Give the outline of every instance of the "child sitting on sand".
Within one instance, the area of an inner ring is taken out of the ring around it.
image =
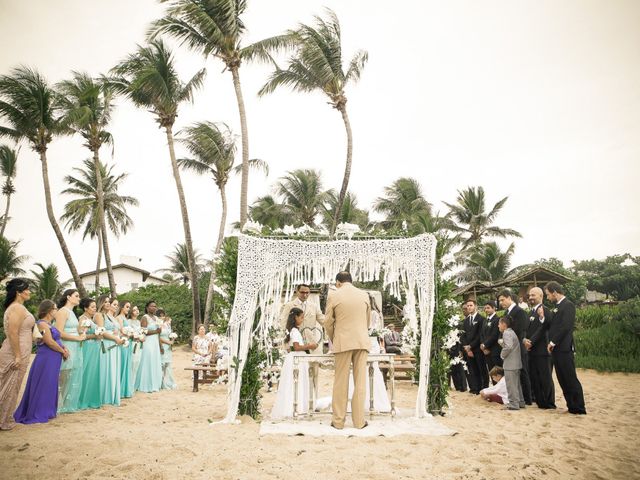
[[[490,370],[489,374],[495,385],[481,390],[480,395],[481,398],[490,402],[495,402],[501,404],[508,404],[508,400],[506,382],[504,376],[504,371],[502,367],[498,366],[495,366]]]

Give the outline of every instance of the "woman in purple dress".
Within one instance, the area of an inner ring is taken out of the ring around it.
[[[14,414],[14,418],[17,423],[29,424],[36,423],[45,423],[49,420],[56,417],[58,402],[58,385],[60,369],[63,357],[65,360],[69,357],[69,353],[60,340],[60,332],[50,324],[57,311],[56,304],[49,300],[44,300],[39,306],[37,326],[42,335],[42,339],[38,342],[36,356],[31,367],[22,400]]]

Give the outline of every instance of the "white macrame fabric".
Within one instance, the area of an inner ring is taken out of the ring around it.
[[[415,412],[418,419],[427,416],[427,391],[429,372],[434,303],[434,271],[436,238],[429,233],[418,236],[404,239],[384,239],[317,241],[285,240],[239,235],[236,294],[229,324],[229,339],[230,357],[239,359],[236,366],[232,360],[229,371],[228,392],[228,408],[224,423],[235,423],[239,405],[242,374],[252,340],[255,334],[262,346],[266,347],[270,341],[268,333],[271,326],[278,326],[282,294],[286,287],[286,298],[290,298],[296,285],[301,283],[314,284],[334,283],[336,274],[348,266],[354,282],[378,280],[383,271],[383,284],[396,298],[401,299],[401,287],[405,286],[408,305],[418,304],[419,320],[411,319],[421,330],[420,361],[420,376]],[[253,328],[257,311],[259,315],[257,326]]]

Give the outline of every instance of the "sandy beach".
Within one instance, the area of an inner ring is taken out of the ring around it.
[[[190,364],[190,354],[184,346],[174,351],[175,374],[180,390],[141,394],[123,401],[122,405],[60,416],[48,424],[24,426],[20,425],[10,432],[0,432],[0,479],[78,478],[177,479],[329,478],[342,479],[361,478],[400,479],[429,478],[452,479],[536,479],[543,478],[620,479],[640,478],[637,447],[640,430],[640,375],[603,374],[588,370],[578,370],[584,388],[588,416],[567,415],[560,389],[556,386],[558,411],[546,411],[530,408],[517,412],[507,412],[467,393],[451,392],[449,414],[437,420],[458,433],[448,437],[405,435],[389,438],[259,436],[260,424],[249,418],[241,418],[241,425],[213,425],[209,423],[222,417],[226,408],[226,387],[222,385],[205,386],[197,393],[192,393],[190,373],[182,369]],[[399,408],[413,409],[417,388],[408,382],[397,382]],[[276,393],[264,393],[263,412],[269,412]],[[322,378],[321,389],[329,389],[331,380],[328,374]]]

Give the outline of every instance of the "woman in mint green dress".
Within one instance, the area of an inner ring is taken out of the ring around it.
[[[158,325],[158,320],[155,314],[157,310],[157,304],[153,301],[149,301],[145,307],[145,314],[141,319],[141,327],[146,333],[146,338],[141,353],[140,365],[138,369],[135,384],[136,390],[149,393],[160,390],[162,381],[162,375],[161,358],[159,337],[160,329]]]
[[[159,309],[157,312],[160,323],[161,331],[160,335],[161,351],[162,380],[161,385],[161,389],[165,390],[166,389],[170,390],[178,388],[173,376],[172,361],[172,344],[174,344],[171,326],[171,318],[166,316],[164,310]]]
[[[81,345],[86,336],[80,333],[78,320],[73,310],[80,302],[80,296],[77,289],[67,289],[57,303],[58,310],[55,316],[55,327],[60,332],[62,344],[69,352],[69,358],[61,364],[59,383],[58,413],[76,412],[79,408],[80,391],[82,386],[83,358]]]
[[[137,377],[137,372],[139,368],[142,351],[141,351],[144,341],[144,337],[141,330],[141,323],[139,319],[139,308],[133,304],[129,312],[128,318],[129,324],[134,331],[134,337],[132,343],[132,375],[133,389],[135,392],[135,381]]]
[[[107,295],[103,295],[97,300],[99,310],[94,317],[94,321],[98,327],[103,327],[105,330],[102,336],[101,347],[101,351],[99,359],[100,377],[100,396],[102,404],[120,406],[120,355],[119,346],[124,342],[118,335],[118,329],[117,321],[113,318],[114,304],[117,309],[116,299],[112,299]]]
[[[131,307],[131,302],[125,301],[122,305],[118,317],[116,318],[120,331],[121,338],[127,338],[128,342],[127,346],[123,345],[120,349],[121,355],[121,398],[131,398],[134,392],[134,380],[132,368],[133,368],[132,360],[134,344],[130,321],[127,317]]]
[[[84,312],[79,319],[80,325],[82,325],[86,319],[90,323],[90,327],[80,327],[86,334],[86,340],[83,341],[81,347],[83,359],[82,383],[78,408],[80,409],[95,408],[100,408],[102,404],[100,394],[100,371],[99,364],[101,352],[100,351],[100,337],[95,334],[95,330],[97,326],[93,320],[96,313],[96,301],[90,298],[83,298],[80,302],[80,307]]]

